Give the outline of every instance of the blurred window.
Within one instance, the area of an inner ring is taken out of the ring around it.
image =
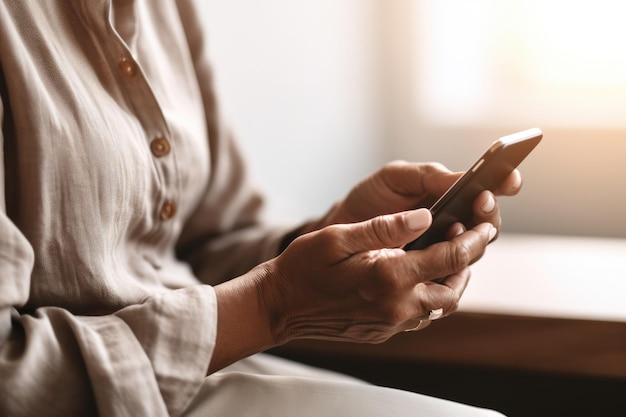
[[[626,26],[623,22],[626,11],[626,2],[606,0],[587,1],[541,0],[508,1],[484,0],[425,0],[414,3],[416,16],[414,28],[417,50],[415,66],[417,70],[416,97],[419,117],[429,124],[439,125],[484,126],[535,125],[561,127],[626,127]]]

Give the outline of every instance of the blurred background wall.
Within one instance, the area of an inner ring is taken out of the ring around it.
[[[502,199],[505,232],[626,237],[626,48],[626,30],[620,22],[625,7],[615,1],[577,2],[528,0],[523,2],[499,2],[495,0],[319,0],[312,2],[277,0],[206,0],[202,2],[223,110],[251,161],[251,170],[269,196],[267,214],[272,219],[294,219],[321,214],[359,180],[391,159],[443,162],[452,169],[463,170],[497,137],[530,127],[542,127],[545,139],[521,167],[525,183],[520,196]]]
[[[219,90],[225,113],[249,158],[253,172],[268,195],[268,216],[272,219],[300,219],[323,214],[333,202],[345,195],[352,185],[386,161],[385,133],[379,111],[383,106],[381,94],[381,64],[378,54],[383,42],[378,32],[378,12],[381,2],[374,0],[326,0],[306,1],[280,0],[203,0],[204,12]]]

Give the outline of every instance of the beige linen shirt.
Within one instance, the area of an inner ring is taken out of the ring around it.
[[[2,153],[0,160],[0,416],[164,416],[181,414],[204,380],[216,337],[216,299],[211,285],[242,273],[275,254],[283,230],[265,228],[259,220],[260,197],[250,185],[240,154],[218,116],[199,14],[190,0],[1,0],[0,5],[0,114]]]

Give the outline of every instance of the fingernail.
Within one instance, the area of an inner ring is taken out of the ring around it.
[[[417,231],[421,230],[429,226],[431,221],[431,215],[428,209],[419,209],[409,212],[405,217],[405,221],[407,226],[410,230]]]
[[[494,210],[496,204],[493,195],[489,194],[486,202],[483,204],[482,209],[485,213],[489,213]]]
[[[497,229],[496,228],[492,226],[489,231],[489,242],[491,242],[495,237],[497,233]]]

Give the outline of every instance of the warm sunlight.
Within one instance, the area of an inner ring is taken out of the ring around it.
[[[626,9],[626,3],[606,0],[592,2],[553,0],[549,1],[531,0],[520,2],[447,0],[416,2],[417,21],[415,37],[418,49],[416,67],[418,71],[417,97],[420,116],[435,124],[480,125],[494,125],[529,121],[545,126],[626,127],[626,26],[622,24]]]

